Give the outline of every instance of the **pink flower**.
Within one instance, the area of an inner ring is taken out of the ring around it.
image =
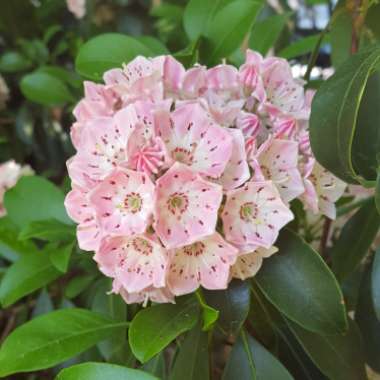
[[[100,223],[104,232],[108,234],[118,234],[127,236],[144,233],[151,221],[154,205],[154,185],[146,174],[124,169],[117,169],[113,173],[107,177],[92,191],[90,199],[96,211]]]
[[[159,124],[159,135],[162,139],[172,160],[180,162],[189,166],[202,174],[216,178],[222,174],[227,164],[232,152],[232,139],[229,133],[214,123],[200,105],[195,103],[190,103],[179,106],[171,115],[170,121]]]
[[[77,230],[77,235],[79,246],[82,250],[90,251],[98,249],[103,235],[98,222],[95,211],[89,200],[89,195],[87,191],[78,187],[76,187],[68,193],[65,199],[65,204],[66,210],[71,219],[78,223]]]
[[[143,235],[134,235],[132,236],[121,236],[108,238],[104,240],[94,258],[99,265],[100,270],[106,275],[115,279],[117,286],[123,287],[127,293],[132,293],[140,292],[151,286],[158,288],[164,287],[167,263],[167,254],[163,247],[157,242],[150,237]]]
[[[174,296],[171,292],[167,287],[157,288],[151,286],[139,292],[130,293],[120,286],[120,290],[114,292],[120,294],[127,304],[138,303],[142,303],[145,307],[149,300],[156,303],[174,303]]]
[[[293,219],[293,215],[287,206],[283,203],[275,186],[271,181],[264,181],[262,182],[247,182],[243,188],[238,189],[227,192],[227,200],[222,213],[223,229],[227,240],[232,243],[240,246],[249,245],[255,245],[267,248],[273,245],[278,236],[279,230]]]
[[[84,17],[86,13],[86,0],[66,0],[67,6],[69,11],[75,15],[75,17],[79,19]]]
[[[311,210],[315,214],[319,212],[325,215],[331,219],[335,219],[336,213],[335,203],[344,193],[346,186],[344,182],[325,169],[317,162],[312,158],[305,166],[305,174],[304,179],[305,191],[302,196],[302,200],[306,208]]]
[[[231,277],[243,280],[252,277],[258,272],[262,265],[263,259],[269,257],[273,254],[279,250],[273,246],[267,249],[261,247],[249,253],[246,253],[238,256],[236,263],[232,266],[231,271]]]
[[[195,291],[200,285],[207,289],[223,289],[227,288],[230,267],[236,260],[238,250],[226,242],[218,233],[214,234],[193,243],[180,248],[173,249],[169,251],[168,286],[175,295],[182,295]]]
[[[259,133],[261,125],[261,122],[259,117],[255,114],[243,111],[239,113],[239,114],[236,121],[236,126],[242,131],[245,138],[256,137]]]
[[[237,129],[228,128],[227,130],[231,135],[233,139],[231,159],[228,162],[222,175],[218,178],[218,183],[222,184],[223,189],[230,190],[238,187],[245,183],[250,177],[250,172],[247,160],[247,157],[245,149],[245,143],[243,135],[241,131]]]
[[[197,98],[202,95],[207,88],[206,81],[206,67],[197,65],[185,72],[182,82],[181,90],[182,97],[185,99],[192,99]]]
[[[190,244],[204,237],[214,233],[217,219],[218,209],[222,199],[222,190],[220,186],[204,180],[194,171],[182,164],[176,163],[161,177],[156,181],[156,201],[154,217],[154,229],[161,240],[167,248],[174,248]]]
[[[298,164],[298,144],[294,141],[270,138],[260,146],[256,153],[251,158],[250,163],[255,172],[255,175],[258,180],[271,180],[277,188],[282,198],[286,203],[301,195],[304,191],[303,182],[297,166]]]
[[[246,62],[240,67],[239,72],[239,78],[240,82],[243,86],[246,95],[251,95],[254,91],[254,95],[260,102],[264,100],[265,96],[265,91],[262,82],[261,73],[261,69],[263,58],[260,54],[251,50],[247,50],[246,55]]]

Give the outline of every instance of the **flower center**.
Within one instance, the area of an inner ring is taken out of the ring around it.
[[[137,237],[133,239],[132,243],[133,247],[135,250],[143,255],[148,256],[153,253],[153,248],[150,242],[140,237]]]
[[[132,193],[127,194],[124,200],[124,207],[125,209],[133,214],[137,213],[137,212],[141,211],[142,207],[143,201],[140,195],[134,192],[130,192]]]
[[[190,150],[184,148],[178,147],[176,147],[172,152],[172,158],[176,161],[180,162],[187,165],[191,165],[193,161],[193,155]]]
[[[192,244],[184,247],[183,248],[183,252],[187,255],[196,257],[204,253],[205,247],[204,243],[200,242],[196,242]]]
[[[244,203],[240,208],[240,218],[244,221],[248,222],[252,221],[256,219],[258,214],[258,208],[256,204],[252,202],[246,202],[248,203]]]
[[[270,179],[271,177],[271,173],[268,167],[264,165],[262,165],[260,166],[262,173],[266,179]]]
[[[167,202],[167,204],[168,208],[171,213],[175,214],[177,213],[182,214],[188,209],[189,201],[187,196],[183,193],[175,192],[169,198]]]

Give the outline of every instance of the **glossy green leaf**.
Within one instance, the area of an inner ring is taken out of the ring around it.
[[[1,55],[0,60],[0,72],[16,72],[25,70],[31,67],[32,66],[32,62],[28,59],[18,52],[14,51],[10,51]]]
[[[257,341],[243,330],[233,347],[228,359],[222,378],[224,380],[244,379],[261,380],[273,379],[280,380],[292,380],[293,378],[281,363]]]
[[[155,356],[147,362],[141,367],[144,371],[148,372],[156,376],[161,379],[165,379],[166,377],[166,366],[164,352],[161,352]]]
[[[103,339],[107,338],[110,333],[125,326],[126,323],[116,322],[99,314],[85,310],[72,308],[56,311],[43,315],[28,322],[20,326],[7,337],[2,346],[0,352],[0,376],[5,376],[15,373],[39,370],[51,367],[68,359],[84,351]]]
[[[150,359],[162,350],[180,334],[192,328],[195,324],[198,318],[199,311],[199,307],[193,299],[188,300],[174,304],[164,304],[152,306],[142,310],[136,315],[131,324],[129,331],[129,341],[134,355],[143,363]]]
[[[336,7],[330,21],[331,50],[331,59],[334,67],[337,68],[347,59],[348,59],[351,53],[352,37],[352,15],[348,9],[345,1],[341,0]]]
[[[21,79],[20,88],[23,94],[28,100],[47,106],[51,106],[62,105],[73,100],[74,99],[64,82],[48,73],[37,71],[26,75]]]
[[[201,325],[198,323],[186,336],[180,347],[168,380],[209,380],[209,373],[208,336],[209,335],[201,330]]]
[[[320,34],[316,34],[318,35],[308,36],[300,39],[294,42],[283,49],[278,53],[279,56],[286,59],[290,59],[307,54],[313,51],[318,42],[320,38]]]
[[[61,245],[54,245],[50,248],[48,252],[49,254],[49,258],[51,262],[60,272],[65,273],[66,273],[68,268],[70,259],[73,249],[75,245],[75,242],[71,242]]]
[[[203,330],[206,331],[210,330],[213,327],[219,316],[219,311],[213,308],[208,305],[207,304],[202,293],[201,292],[200,288],[196,291],[196,296],[202,309],[203,325]]]
[[[380,227],[380,216],[376,209],[373,198],[371,198],[347,221],[343,228],[337,241],[331,250],[332,260],[332,267],[337,278],[341,281],[354,271],[367,253]]]
[[[77,72],[86,77],[96,80],[101,79],[104,72],[113,68],[121,67],[123,63],[127,63],[139,55],[147,56],[151,56],[152,52],[144,44],[129,36],[115,33],[109,33],[96,36],[82,45],[77,56],[75,64]]]
[[[120,380],[158,380],[158,378],[140,370],[128,368],[121,366],[112,364],[89,362],[87,363],[78,364],[68,368],[63,369],[56,378],[56,380]]]
[[[205,58],[209,64],[213,64],[217,63],[223,58],[227,57],[235,51],[243,41],[245,37],[250,30],[261,7],[262,3],[249,0],[237,0],[228,4],[219,11],[216,14],[210,23],[208,28],[205,34],[208,42],[206,48],[207,54]]]
[[[227,335],[236,334],[240,329],[242,325],[247,318],[250,306],[250,294],[249,283],[246,281],[235,280],[231,282],[226,290],[204,291],[205,298],[208,305],[219,311],[219,318],[216,325]]]
[[[136,39],[148,48],[155,55],[163,55],[170,54],[170,53],[167,47],[158,39],[154,37],[146,35],[142,35],[144,36],[140,36],[136,37]]]
[[[369,264],[367,267],[363,276],[359,294],[358,301],[355,311],[355,319],[361,332],[364,342],[363,346],[366,357],[366,361],[372,368],[378,372],[380,371],[380,322],[375,314],[373,287],[371,283],[371,276],[373,276],[374,268],[374,264],[372,265],[372,272]],[[376,292],[379,292],[378,288]]]
[[[284,230],[275,245],[279,247],[279,252],[266,260],[255,278],[257,283],[264,294],[271,303],[289,318],[311,331],[327,334],[342,333],[347,329],[347,321],[342,292],[334,276],[319,254],[294,233],[289,230]]]
[[[357,125],[357,118],[369,78],[380,62],[380,46],[373,48],[352,56],[339,67],[335,74],[322,84],[313,99],[310,123],[310,134],[312,149],[317,159],[322,165],[333,173],[347,182],[356,183],[361,180],[360,176],[366,173],[357,172],[354,163],[356,157],[362,161],[364,156],[366,163],[369,159],[374,161],[374,171],[377,167],[376,158],[367,152],[380,151],[379,128],[375,125]],[[366,143],[360,146],[353,143],[357,137]]]
[[[51,219],[55,219],[66,224],[72,224],[64,208],[64,193],[52,183],[42,177],[36,176],[25,176],[18,181],[17,185],[6,192],[4,199],[4,203],[8,213],[8,217],[20,228],[24,228],[32,222]]]
[[[359,331],[355,323],[350,321],[348,330],[346,334],[330,335],[327,336],[313,333],[304,329],[298,325],[289,321],[289,326],[299,342],[308,354],[317,367],[330,379],[339,380],[367,380],[364,368],[364,357],[361,339]]]
[[[210,0],[206,1],[200,0],[190,0],[187,4],[184,13],[183,18],[183,22],[184,28],[190,40],[195,40],[203,34],[208,28],[210,23],[216,12],[232,0]]]
[[[76,230],[74,225],[68,225],[59,221],[55,219],[50,219],[48,220],[40,220],[34,221],[29,224],[22,229],[19,236],[19,240],[25,240],[29,239],[34,238],[46,241],[61,241],[74,240],[76,235]]]
[[[252,29],[249,41],[249,47],[254,50],[264,55],[268,52],[270,48],[274,46],[276,42],[279,38],[284,28],[292,13],[290,11],[286,13],[273,15],[262,20],[255,22]]]
[[[10,305],[26,295],[48,284],[60,276],[61,272],[54,267],[45,251],[36,251],[24,255],[13,264],[9,268],[5,274],[0,284],[0,302],[5,307]]]
[[[378,319],[380,322],[380,248],[377,248],[373,263],[371,281],[371,286],[373,302],[374,308]]]
[[[67,285],[64,293],[65,297],[69,299],[77,297],[80,294],[89,287],[89,286],[94,280],[94,275],[90,274],[83,275],[83,274],[73,278]]]

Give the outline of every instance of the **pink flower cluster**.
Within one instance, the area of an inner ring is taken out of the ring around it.
[[[309,210],[335,218],[334,202],[342,195],[345,185],[315,162],[310,147],[307,128],[312,94],[304,91],[303,83],[293,79],[288,62],[278,58],[264,58],[252,51],[248,51],[246,61],[239,69],[225,63],[210,69],[197,65],[187,70],[171,56],[163,56],[152,59],[138,57],[128,64],[104,73],[104,85],[85,81],[85,95],[74,110],[76,121],[72,128],[72,140],[77,152],[67,163],[72,189],[65,201],[68,213],[78,224],[77,234],[81,249],[95,251],[94,257],[103,273],[113,279],[113,291],[121,294],[127,302],[172,302],[175,296],[193,292],[200,286],[209,289],[225,289],[232,278],[244,279],[253,276],[259,269],[263,259],[277,250],[274,246],[280,230],[294,218],[288,203],[298,197]]]
[[[3,203],[3,199],[6,191],[16,185],[17,182],[21,176],[25,175],[29,175],[33,174],[33,170],[28,166],[22,166],[14,161],[15,160],[11,160],[4,163],[0,164],[0,217],[6,216],[6,210]]]

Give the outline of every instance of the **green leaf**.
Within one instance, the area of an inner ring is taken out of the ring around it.
[[[143,363],[147,361],[162,350],[180,334],[192,328],[195,324],[198,318],[199,308],[192,298],[183,302],[178,302],[175,304],[163,304],[150,307],[140,311],[135,317],[132,322],[129,331],[129,341],[134,355]]]
[[[328,267],[318,254],[312,248],[293,232],[286,230],[280,234],[280,237],[276,244],[280,251],[270,258],[266,259],[263,266],[255,277],[257,283],[264,294],[273,305],[290,319],[298,323],[308,330],[326,334],[343,333],[347,327],[347,320],[342,293],[334,276]]]
[[[33,310],[32,317],[32,319],[44,314],[48,313],[54,310],[54,306],[52,302],[48,292],[47,293],[46,289],[42,289],[37,299],[36,304]]]
[[[373,158],[371,152],[380,151],[380,132],[376,125],[357,125],[360,105],[363,99],[370,99],[364,96],[367,84],[371,75],[380,63],[380,48],[378,46],[352,56],[340,66],[333,76],[323,83],[317,92],[313,100],[310,123],[310,134],[312,149],[318,161],[327,169],[347,182],[352,183],[360,182],[362,173],[355,168],[354,162],[358,157],[368,163],[372,159],[373,163],[374,177],[376,179],[376,154]],[[366,141],[364,144],[354,144],[355,139],[359,137],[360,142]],[[372,111],[380,117],[378,113],[374,107]],[[378,93],[380,102],[380,90]]]
[[[210,22],[217,11],[221,8],[227,4],[231,2],[231,0],[210,0],[206,1],[200,0],[190,0],[187,4],[184,13],[183,18],[183,22],[184,28],[190,40],[195,40],[198,38],[208,29]]]
[[[376,179],[375,196],[375,202],[376,208],[379,214],[380,214],[380,171],[378,168],[377,181]]]
[[[380,322],[380,248],[377,248],[373,263],[371,281],[371,286],[373,302],[374,308],[378,319]]]
[[[75,277],[70,281],[66,287],[64,294],[66,298],[70,299],[76,297],[89,287],[89,286],[94,280],[94,276],[93,274],[90,274],[86,275],[80,275]]]
[[[374,199],[370,198],[346,223],[343,228],[337,241],[331,250],[332,260],[332,267],[335,274],[339,281],[341,281],[354,271],[367,253],[373,241],[376,236],[380,226],[380,216],[377,211],[374,203]]]
[[[350,321],[348,330],[345,335],[319,335],[306,330],[294,323],[288,321],[289,326],[292,331],[309,356],[315,364],[329,379],[340,380],[367,380],[364,368],[364,358],[359,330],[353,321]]]
[[[218,327],[227,335],[233,335],[237,333],[246,319],[247,318],[250,306],[250,294],[249,283],[246,281],[235,280],[231,282],[226,290],[204,291],[204,294],[208,305],[219,311],[219,318],[217,322]]]
[[[333,14],[331,18],[330,25],[331,47],[332,48],[331,55],[331,59],[334,67],[337,68],[346,60],[348,59],[351,53],[352,37],[352,15],[348,9],[347,10],[346,2],[341,0],[336,7]]]
[[[97,80],[101,79],[104,72],[113,68],[121,67],[123,63],[127,63],[139,55],[147,56],[151,56],[152,54],[151,50],[139,41],[131,37],[125,35],[113,33],[108,33],[97,36],[91,39],[82,45],[77,56],[75,64],[77,72],[86,77]]]
[[[140,370],[128,368],[122,366],[111,364],[89,362],[87,363],[78,364],[68,368],[63,369],[57,376],[56,380],[107,380],[105,379],[114,380],[158,380],[158,378]]]
[[[246,379],[250,379],[265,380],[269,379],[284,380],[292,380],[293,378],[281,363],[268,351],[258,342],[252,337],[242,330],[240,335],[233,348],[228,359],[222,378],[223,380]]]
[[[164,352],[161,352],[155,356],[147,362],[141,367],[144,371],[148,372],[160,378],[161,379],[166,379],[166,365],[165,361]]]
[[[28,100],[47,106],[52,106],[61,105],[74,100],[65,83],[56,77],[44,72],[37,71],[26,75],[21,79],[20,86],[21,91]]]
[[[21,255],[28,254],[37,250],[35,246],[32,241],[18,241],[18,233],[15,231],[4,227],[0,227],[0,256],[12,262],[16,261]]]
[[[136,37],[137,40],[143,44],[155,55],[163,55],[170,54],[170,52],[166,46],[158,39],[154,37],[146,35],[144,35]]]
[[[219,316],[219,311],[209,306],[204,299],[202,292],[201,294],[201,289],[199,288],[196,292],[196,296],[202,309],[203,325],[203,331],[207,331],[211,329],[213,327]]]
[[[7,191],[4,198],[4,203],[7,210],[8,216],[19,228],[24,228],[32,222],[41,220],[54,219],[66,224],[73,224],[66,213],[64,206],[64,196],[63,192],[45,178],[36,176],[24,176],[17,182],[16,186]]]
[[[49,251],[49,258],[51,262],[60,272],[65,273],[67,272],[71,255],[74,247],[75,246],[75,242],[70,242],[63,245],[58,245],[60,246],[54,245]]]
[[[178,355],[177,355],[170,375],[168,380],[209,380],[209,373],[208,336],[209,335],[201,330],[200,322],[187,334],[179,349]]]
[[[207,38],[206,54],[205,55],[206,60],[210,65],[218,63],[221,59],[227,57],[235,51],[243,41],[245,37],[250,30],[263,3],[247,0],[237,0],[230,3],[217,12],[215,16],[210,23],[208,28],[205,34]]]
[[[26,295],[48,284],[60,276],[61,274],[51,263],[45,251],[36,251],[24,255],[18,260],[10,266],[3,278],[0,285],[0,301],[4,307],[7,307]]]
[[[249,43],[249,47],[254,50],[264,55],[268,52],[271,47],[273,47],[279,38],[287,22],[292,14],[290,11],[286,13],[273,15],[262,20],[255,22],[250,36]]]
[[[317,44],[319,40],[320,36],[318,33],[317,35],[309,36],[300,39],[281,50],[278,54],[281,57],[287,59],[295,58],[302,55],[312,52],[314,48]]]
[[[19,235],[19,240],[25,240],[33,238],[51,242],[56,241],[63,241],[74,240],[76,235],[76,230],[74,225],[68,225],[59,221],[55,219],[50,219],[46,220],[41,220],[33,221],[22,229]]]
[[[363,276],[359,294],[358,301],[355,311],[355,320],[357,323],[362,335],[364,344],[364,351],[366,355],[366,361],[376,372],[380,372],[380,358],[379,354],[380,350],[380,322],[377,318],[375,311],[373,300],[374,300],[373,285],[371,290],[371,267],[368,265]],[[374,265],[373,263],[372,270],[372,275],[373,277]]]
[[[9,335],[5,340],[0,351],[0,376],[4,377],[11,374],[22,372],[28,372],[51,367],[68,359],[86,350],[98,342],[107,338],[110,333],[125,326],[126,323],[116,322],[99,314],[85,310],[72,308],[52,312],[36,318],[20,326]]]
[[[0,56],[0,71],[3,72],[17,72],[25,70],[31,67],[32,63],[31,61],[18,52],[9,51]]]

